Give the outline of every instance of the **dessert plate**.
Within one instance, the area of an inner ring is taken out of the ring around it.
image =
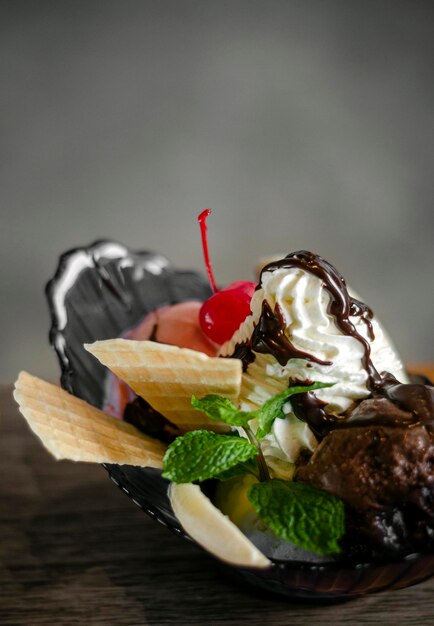
[[[104,405],[106,390],[106,372],[104,367],[83,348],[83,344],[119,336],[127,330],[136,326],[146,314],[162,306],[190,300],[203,300],[212,295],[207,280],[196,272],[177,270],[165,256],[151,252],[133,252],[117,242],[104,240],[67,252],[61,256],[55,276],[47,285],[46,292],[51,315],[50,341],[57,354],[61,370],[61,384],[64,389],[100,408]],[[267,553],[274,565],[264,570],[240,568],[224,565],[235,577],[264,589],[294,598],[326,602],[342,600],[387,589],[398,589],[418,583],[434,574],[434,555],[432,551],[393,558],[383,558],[367,562],[347,558],[325,563],[278,559]],[[129,466],[104,465],[111,478],[142,510],[175,533],[190,541],[173,513],[167,494],[168,481],[162,478],[160,471]]]

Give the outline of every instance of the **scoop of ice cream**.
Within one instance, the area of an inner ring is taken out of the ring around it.
[[[233,355],[243,359],[245,369],[241,394],[242,409],[254,410],[270,397],[286,388],[290,382],[310,383],[316,381],[333,383],[332,387],[319,390],[304,399],[306,410],[322,409],[325,413],[342,416],[357,403],[371,394],[372,371],[387,371],[404,383],[407,379],[402,362],[386,333],[368,307],[348,294],[344,280],[336,270],[321,258],[306,252],[298,252],[264,268],[260,284],[251,301],[251,314],[241,325],[231,339],[219,350],[222,356]],[[313,451],[317,442],[307,423],[299,420],[301,410],[294,410],[299,400],[294,399],[286,405],[287,418],[276,420],[272,432],[263,443],[264,453],[277,475],[288,478],[295,469],[287,464],[296,461],[302,447]]]
[[[208,339],[201,329],[199,322],[199,313],[203,302],[195,301],[189,301],[162,307],[146,315],[138,325],[124,333],[123,337],[128,339],[143,340],[150,340],[203,352],[209,356],[215,356],[219,347]],[[112,415],[120,417],[124,414],[125,407],[136,399],[136,394],[122,381],[113,374],[109,373],[106,384],[107,391],[106,395],[107,399],[105,410]]]
[[[434,435],[431,422],[434,418],[434,389],[420,385],[399,385],[401,393],[411,394],[424,404],[425,409],[423,414],[410,409],[411,403],[402,408],[383,397],[364,400],[354,412],[354,427],[350,420],[345,427],[335,429],[325,437],[306,465],[298,468],[296,478],[325,490],[342,499],[347,507],[347,527],[349,532],[362,535],[365,540],[383,548],[395,550],[424,543],[434,533]]]
[[[130,339],[143,340],[152,339],[158,342],[203,352],[209,356],[215,356],[219,347],[208,339],[201,329],[199,322],[199,313],[203,303],[195,301],[189,301],[162,307],[148,314],[138,326],[126,333],[125,337]]]

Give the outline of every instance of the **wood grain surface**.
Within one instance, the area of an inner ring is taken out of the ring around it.
[[[179,539],[148,517],[111,483],[104,469],[95,465],[58,462],[52,459],[30,432],[12,400],[10,384],[0,387],[0,594],[0,622],[3,626],[80,625],[126,626],[180,624],[191,625],[217,624],[234,625],[243,624],[267,626],[328,623],[333,624],[432,624],[434,620],[434,579],[409,589],[382,593],[335,605],[323,606],[295,603],[234,584],[219,568],[218,563],[197,548]]]

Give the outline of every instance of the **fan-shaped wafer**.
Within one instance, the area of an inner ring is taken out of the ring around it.
[[[50,452],[58,459],[102,463],[126,464],[147,467],[161,468],[166,445],[143,434],[131,425],[108,415],[58,387],[44,381],[25,372],[21,372],[15,386],[14,396],[19,405],[21,412],[35,433]]]
[[[85,344],[85,348],[131,387],[134,391],[148,402],[151,406],[184,431],[198,428],[227,429],[225,425],[216,423],[191,407],[191,398],[193,394],[199,398],[211,393],[222,395],[236,402],[240,391],[242,371],[241,361],[236,359],[209,357],[203,353],[184,348],[148,341],[138,341],[122,339],[114,339]]]

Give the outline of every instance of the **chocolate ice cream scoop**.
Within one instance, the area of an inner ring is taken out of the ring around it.
[[[333,430],[325,437],[306,465],[298,468],[296,479],[323,489],[342,499],[347,507],[347,524],[350,533],[362,536],[366,541],[384,549],[397,550],[425,545],[434,533],[434,434],[433,430],[434,414],[429,409],[418,415],[407,406],[402,406],[384,397],[376,397],[362,402],[344,425]],[[424,409],[434,406],[434,388],[425,386],[414,391],[415,385],[405,385],[407,392],[422,393],[425,400]]]

